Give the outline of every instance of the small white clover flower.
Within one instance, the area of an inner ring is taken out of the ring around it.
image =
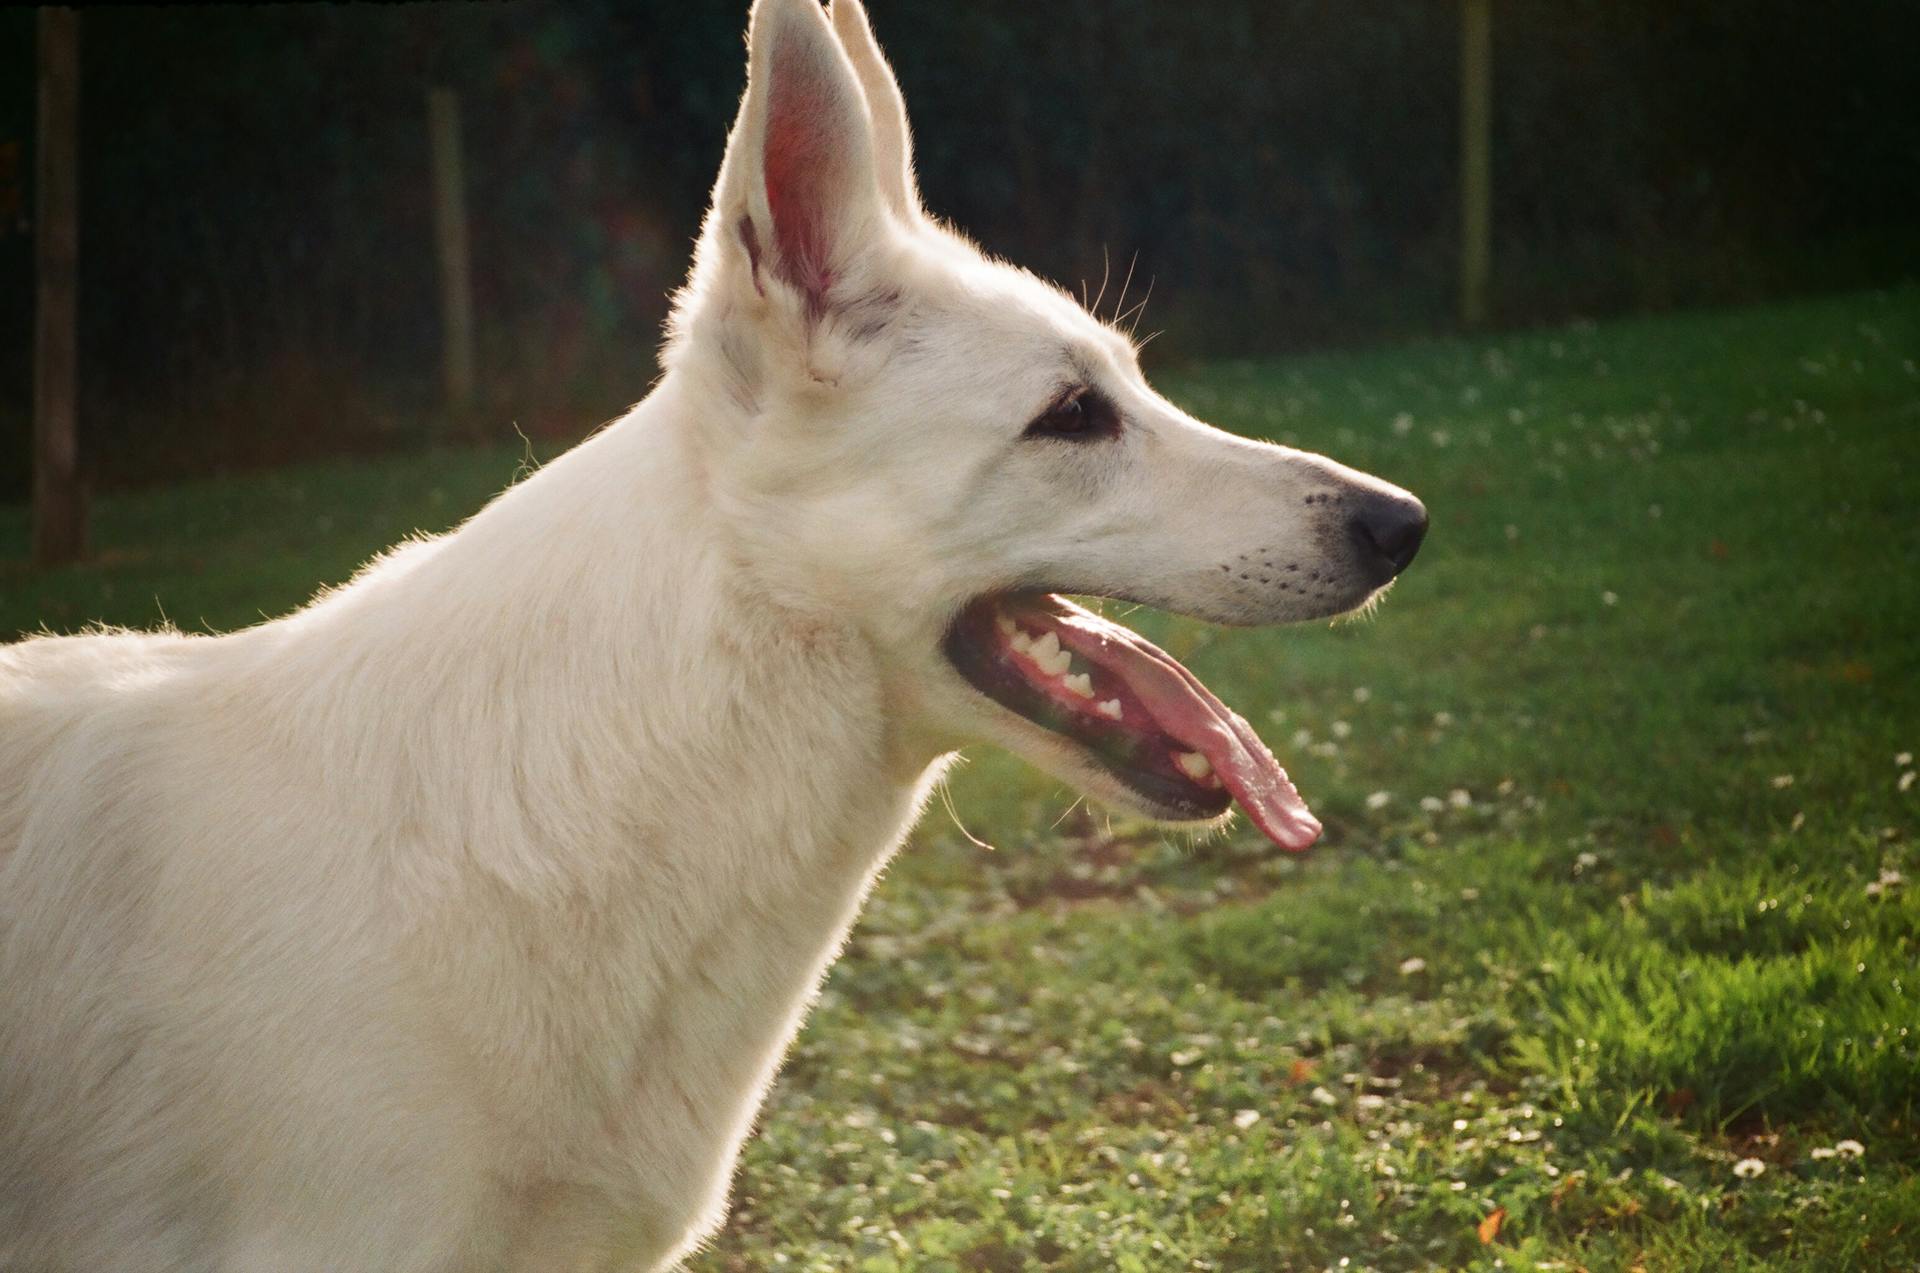
[[[1841,1157],[1852,1158],[1858,1158],[1863,1156],[1865,1152],[1865,1147],[1860,1141],[1848,1138],[1838,1141],[1833,1148]]]
[[[1787,789],[1794,785],[1795,776],[1789,772],[1772,776],[1769,780],[1770,784],[1774,789]]]
[[[1403,961],[1399,966],[1399,973],[1403,976],[1411,976],[1424,972],[1427,968],[1427,963],[1422,957],[1414,956]]]
[[[1365,805],[1368,810],[1375,811],[1382,809],[1391,801],[1391,793],[1383,790],[1371,792],[1365,799]]]
[[[1617,605],[1619,601],[1619,595],[1611,590],[1605,590],[1601,595],[1602,604],[1608,607],[1613,607]]]
[[[1451,790],[1448,796],[1448,803],[1455,808],[1470,808],[1473,802],[1470,792],[1462,787]]]
[[[1438,813],[1445,809],[1445,803],[1440,798],[1433,796],[1421,797],[1420,808],[1426,813]]]
[[[1257,1110],[1249,1109],[1242,1109],[1235,1112],[1232,1120],[1235,1127],[1241,1130],[1246,1130],[1258,1122],[1261,1116]]]
[[[1825,1146],[1813,1148],[1810,1152],[1810,1158],[1817,1161],[1831,1159],[1837,1156],[1838,1152],[1836,1148]]]
[[[1757,1158],[1748,1157],[1741,1160],[1734,1165],[1733,1170],[1735,1176],[1741,1179],[1751,1179],[1756,1178],[1764,1173],[1766,1169],[1765,1163]]]

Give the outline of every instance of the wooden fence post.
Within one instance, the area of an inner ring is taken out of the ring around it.
[[[1462,198],[1460,316],[1465,327],[1478,328],[1487,323],[1491,252],[1491,198],[1492,0],[1462,0],[1461,91],[1461,184]]]
[[[464,417],[473,401],[475,358],[470,261],[458,96],[450,89],[435,87],[428,90],[428,110],[437,251],[441,288],[443,378],[448,407],[459,417]]]
[[[80,481],[77,429],[77,251],[79,67],[79,16],[73,8],[41,8],[37,34],[38,86],[35,239],[34,444],[32,550],[35,564],[46,566],[77,560],[85,550],[85,494]]]

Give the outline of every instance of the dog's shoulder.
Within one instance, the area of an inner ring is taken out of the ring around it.
[[[170,630],[146,632],[102,628],[71,636],[40,635],[0,647],[0,853],[11,846],[25,818],[31,792],[39,790],[43,798],[62,798],[74,789],[82,775],[96,771],[126,732],[115,722],[129,711],[136,711],[150,688],[168,680],[193,640]],[[65,768],[66,780],[51,783],[44,781],[50,767]]]

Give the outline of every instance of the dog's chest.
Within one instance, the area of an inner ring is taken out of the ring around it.
[[[638,756],[641,786],[605,824],[611,840],[586,856],[602,866],[575,888],[531,896],[477,887],[448,910],[459,915],[458,953],[435,961],[444,972],[432,996],[464,1041],[462,1062],[479,1078],[485,1119],[502,1130],[503,1176],[515,1181],[512,1246],[553,1228],[630,1246],[633,1234],[683,1232],[721,1205],[733,1160],[774,1071],[875,876],[910,825],[922,785],[918,775],[890,773],[885,762],[885,725],[873,671],[814,644],[808,660],[763,652],[727,701],[684,716],[700,723],[677,734],[674,753]]]
[[[817,863],[818,872],[783,869],[729,891],[705,907],[688,906],[672,917],[657,913],[614,953],[602,951],[590,994],[578,1001],[604,1028],[580,1027],[570,1083],[554,1088],[541,1135],[570,1126],[533,1168],[522,1226],[531,1234],[559,1225],[590,1247],[641,1249],[705,1225],[722,1207],[736,1156],[785,1051],[857,913],[871,879],[906,829],[912,807],[911,791],[899,791],[850,818],[841,844],[763,843],[751,850]]]

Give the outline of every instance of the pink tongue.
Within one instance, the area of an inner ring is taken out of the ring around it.
[[[1130,630],[1057,598],[1050,598],[1043,612],[1062,644],[1123,680],[1166,733],[1204,756],[1251,819],[1273,842],[1290,851],[1304,851],[1319,838],[1322,828],[1279,763],[1245,720],[1226,706],[1176,660]]]

